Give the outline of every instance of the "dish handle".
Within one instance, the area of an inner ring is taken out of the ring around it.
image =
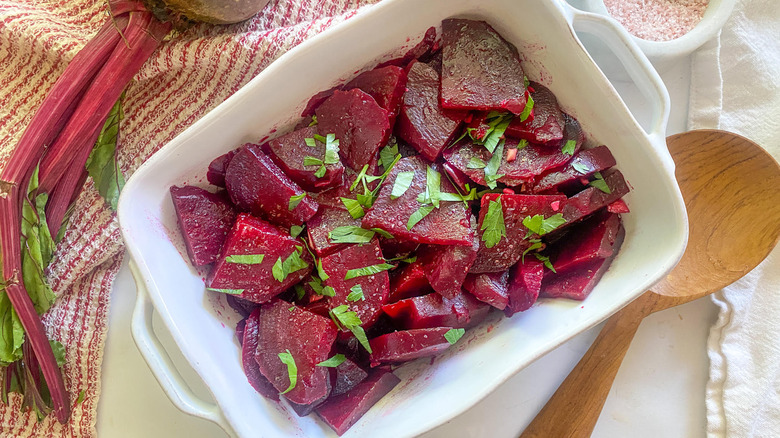
[[[131,260],[129,265],[137,287],[137,298],[132,316],[132,335],[137,346],[152,372],[166,394],[179,409],[185,413],[211,421],[217,424],[231,436],[235,435],[231,427],[216,404],[202,400],[190,388],[176,367],[154,331],[152,324],[154,308],[142,277],[135,262]]]

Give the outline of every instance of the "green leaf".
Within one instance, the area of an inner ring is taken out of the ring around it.
[[[371,348],[364,329],[360,326],[356,326],[351,329],[353,334],[360,343],[369,353],[373,353]]]
[[[533,244],[523,252],[521,262],[524,263],[524,258],[527,253],[534,250],[541,248],[543,245],[541,241],[537,239],[533,239],[529,241]]]
[[[327,170],[324,164],[320,166],[314,174],[315,177],[320,178],[324,177],[327,171]]]
[[[322,263],[321,259],[317,259],[315,264],[318,272],[318,277],[323,281],[328,279],[329,277],[327,273],[323,270]]]
[[[279,256],[272,269],[273,278],[280,282],[284,282],[288,275],[308,267],[308,265],[300,256],[301,248],[298,248],[289,255],[283,262]]]
[[[393,163],[395,156],[399,155],[398,145],[393,139],[391,144],[389,144],[380,150],[380,158],[378,162],[379,165],[383,166],[384,170],[387,171],[389,166]]]
[[[384,237],[388,239],[394,239],[395,237],[390,233],[382,229],[378,228],[372,228],[370,229],[383,237]]]
[[[529,144],[528,140],[524,139],[520,139],[516,148],[519,150],[521,150],[528,146]]]
[[[317,295],[326,296],[332,297],[335,296],[335,289],[329,286],[323,286],[322,281],[318,277],[312,276],[312,280],[308,284],[313,290]]]
[[[483,169],[486,167],[486,163],[484,161],[477,157],[472,157],[467,165],[467,168],[472,169]]]
[[[582,174],[588,174],[591,170],[591,168],[587,165],[581,162],[572,162],[572,167],[578,172]]]
[[[451,329],[444,334],[445,339],[448,341],[451,345],[456,343],[465,333],[465,329],[461,328],[457,328],[459,329]]]
[[[116,150],[118,142],[120,123],[124,115],[121,107],[124,96],[124,92],[109,113],[96,142],[86,162],[86,169],[89,175],[93,180],[98,191],[112,210],[116,210],[119,195],[125,184],[125,179],[118,165],[116,158]]]
[[[361,285],[357,284],[350,288],[350,293],[347,297],[348,302],[349,301],[353,301],[353,302],[361,300],[364,301],[365,299],[364,293]]]
[[[370,276],[395,267],[394,265],[386,263],[381,264],[373,265],[361,268],[352,269],[348,270],[346,274],[344,279],[347,280],[363,276]]]
[[[293,238],[297,238],[300,235],[304,228],[302,226],[294,225],[290,227],[290,233]]]
[[[335,368],[342,364],[346,359],[345,355],[339,353],[328,359],[317,364],[316,366],[327,367]]]
[[[369,243],[376,233],[374,231],[355,226],[341,226],[334,229],[327,234],[332,243]]]
[[[546,218],[542,215],[529,216],[523,219],[522,224],[529,230],[529,234],[534,233],[542,236],[552,231],[566,223],[566,221],[561,213],[558,213],[548,218]]]
[[[524,86],[526,89],[528,88],[530,84],[530,80],[526,77],[528,76],[524,76]]]
[[[297,284],[294,286],[294,290],[296,294],[296,300],[301,300],[305,295],[305,289],[301,284]]]
[[[316,147],[316,142],[314,138],[304,138],[305,144],[309,147]]]
[[[348,305],[342,305],[332,309],[329,313],[331,318],[339,328],[343,327],[353,332],[353,334],[369,353],[373,353],[371,348],[364,330],[361,326],[362,322],[361,320],[354,311],[349,311]]]
[[[295,195],[290,197],[288,204],[288,211],[293,211],[307,195],[305,191],[299,195]]]
[[[414,178],[415,172],[413,171],[406,171],[398,173],[394,182],[392,190],[390,197],[392,199],[396,199],[404,194],[408,190],[411,185]]]
[[[234,295],[238,295],[244,292],[244,289],[227,289],[211,288],[207,288],[207,290],[222,293]]]
[[[504,142],[501,142],[496,148],[486,166],[484,169],[484,173],[487,186],[491,189],[495,189],[497,185],[497,180],[505,175],[497,174],[497,173],[502,161],[504,149]]]
[[[21,239],[22,258],[21,262],[22,268],[22,279],[26,290],[38,314],[42,314],[50,308],[56,297],[47,282],[44,272],[51,260],[55,245],[50,233],[45,216],[45,207],[49,197],[45,194],[36,195],[38,187],[38,167],[33,172],[28,185],[27,196],[22,202]]]
[[[594,174],[595,180],[590,182],[589,185],[598,189],[605,193],[610,194],[612,193],[609,187],[600,172],[597,172]]]
[[[434,206],[422,206],[411,215],[407,223],[407,230],[411,230],[415,225],[434,210]]]
[[[294,359],[288,348],[286,351],[278,354],[279,359],[283,364],[287,365],[289,379],[290,383],[287,389],[279,394],[284,394],[294,389],[297,383],[297,367]]]
[[[495,201],[489,201],[488,210],[484,218],[481,228],[483,232],[482,239],[485,243],[486,248],[491,248],[497,244],[502,237],[507,237],[505,225],[501,197],[500,195]]]
[[[493,129],[485,136],[484,141],[484,146],[489,152],[493,153],[504,135],[507,128],[511,122],[513,117],[510,113],[508,113],[500,117],[496,123]]]
[[[80,405],[84,401],[86,394],[84,390],[81,390],[78,395],[76,402],[76,405]]]
[[[524,109],[520,115],[520,121],[523,122],[528,119],[529,115],[530,116],[534,106],[534,101],[531,95],[529,94],[528,96],[526,105]]]
[[[324,164],[335,164],[339,162],[339,148],[340,142],[335,138],[335,134],[331,133],[326,135],[325,144],[325,151]]]
[[[318,120],[316,115],[312,115],[312,121],[309,123],[308,127],[316,126],[318,124]]]
[[[564,145],[562,148],[562,153],[571,156],[574,154],[576,146],[576,141],[574,140],[568,140]]]
[[[427,165],[426,180],[426,196],[436,209],[440,207],[440,194],[441,174]]]
[[[360,203],[356,200],[348,198],[341,197],[340,199],[349,212],[353,219],[358,219],[362,218],[365,214],[364,210]]]
[[[58,367],[62,367],[65,363],[66,359],[66,351],[64,345],[58,341],[54,340],[49,340],[50,346],[54,355],[56,362]]]
[[[7,365],[23,358],[22,345],[24,341],[25,331],[6,293],[4,288],[0,285],[0,362]]]
[[[534,254],[539,261],[543,262],[544,266],[553,272],[557,274],[557,272],[547,256],[543,256],[538,253]]]
[[[371,208],[375,200],[374,196],[370,193],[366,194],[357,194],[356,197],[359,204],[364,208]]]
[[[261,264],[265,256],[264,254],[247,254],[245,255],[233,255],[227,256],[225,260],[227,263],[242,264]]]
[[[321,159],[311,156],[305,156],[303,162],[305,167],[306,166],[320,166],[324,165],[324,163]]]

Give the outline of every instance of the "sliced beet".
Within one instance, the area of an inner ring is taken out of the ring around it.
[[[291,197],[306,193],[296,184],[267,156],[255,145],[245,145],[233,158],[228,166],[225,179],[227,189],[231,198],[238,208],[264,218],[273,223],[287,227],[294,225],[301,225],[315,214],[319,206],[308,194],[291,211],[289,207]]]
[[[351,427],[374,405],[394,388],[401,380],[391,372],[380,368],[371,371],[368,377],[349,392],[332,397],[315,410],[323,421],[331,427],[339,436],[343,434]]]
[[[363,245],[351,244],[340,250],[321,259],[322,268],[328,277],[324,282],[325,286],[331,286],[335,291],[335,295],[327,301],[331,309],[346,304],[351,311],[355,311],[361,320],[364,329],[368,329],[375,323],[381,312],[381,307],[386,303],[389,290],[389,278],[386,270],[371,275],[361,276],[350,279],[345,279],[348,271],[386,263],[377,240],[375,237],[371,242]],[[358,285],[362,288],[364,299],[356,301],[347,300],[352,288]]]
[[[318,213],[307,222],[307,228],[309,245],[316,253],[320,257],[330,254],[342,248],[344,244],[333,243],[329,238],[329,233],[338,227],[345,226],[355,226],[360,227],[361,221],[353,218],[348,211],[338,208],[320,207]]]
[[[547,87],[535,82],[531,82],[529,88],[530,94],[534,101],[533,112],[533,116],[521,122],[519,117],[514,118],[506,130],[506,135],[527,140],[530,142],[543,144],[562,139],[565,121],[562,113],[555,96]]]
[[[326,100],[337,90],[341,90],[342,86],[340,85],[329,89],[319,92],[310,98],[305,108],[301,114],[302,117],[310,117],[314,115],[317,108]]]
[[[193,265],[200,266],[209,264],[217,260],[228,233],[234,222],[237,212],[224,192],[218,193],[212,193],[200,188],[192,186],[178,187],[173,185],[170,190],[179,226],[183,236],[186,249]]]
[[[431,288],[425,273],[423,263],[418,260],[399,269],[391,274],[390,283],[390,290],[387,302],[392,303],[408,298],[421,295],[430,292]]]
[[[257,344],[255,357],[261,373],[270,381],[279,393],[285,391],[289,385],[288,366],[280,360],[279,353],[290,351],[297,368],[297,385],[283,396],[290,401],[302,405],[311,404],[327,396],[329,389],[327,368],[315,366],[328,358],[337,334],[337,329],[334,323],[328,318],[317,315],[281,300],[275,300],[259,308]]]
[[[246,317],[243,318],[245,319],[242,319],[236,324],[235,333],[237,339],[240,345],[244,344],[243,343],[243,339],[245,331],[246,321]]]
[[[596,187],[589,187],[577,194],[567,200],[561,211],[568,226],[578,221],[600,209],[607,206],[621,198],[630,191],[622,174],[619,170],[612,168],[603,173],[604,180],[611,193],[607,193]]]
[[[603,211],[574,226],[569,232],[566,239],[559,240],[555,245],[550,247],[550,259],[558,275],[574,270],[595,260],[608,258],[614,253],[616,240],[621,226],[620,216]]]
[[[325,395],[321,398],[311,403],[305,404],[300,404],[287,400],[288,404],[299,417],[304,417],[308,415],[313,412],[316,408],[324,403],[330,396],[332,392],[332,385],[331,380],[329,375],[326,380],[327,390]]]
[[[461,292],[461,287],[469,269],[476,259],[480,246],[476,231],[476,222],[472,216],[471,220],[475,234],[471,244],[466,246],[446,245],[425,245],[418,251],[418,260],[423,263],[423,270],[431,287],[438,293],[447,298],[453,298]]]
[[[399,331],[380,336],[370,340],[370,344],[373,352],[370,357],[372,367],[387,363],[395,363],[404,362],[419,358],[437,355],[447,349],[451,345],[443,335],[453,327],[436,327]]]
[[[427,163],[419,157],[408,157],[400,160],[394,167],[382,187],[372,208],[367,211],[362,223],[364,228],[378,228],[388,231],[397,239],[429,244],[450,245],[468,245],[472,243],[473,233],[470,227],[470,213],[463,202],[441,202],[440,207],[432,211],[409,230],[407,226],[409,219],[422,205],[417,201],[417,197],[426,190]],[[398,199],[390,199],[393,187],[398,172],[414,172],[414,177],[410,187]],[[442,193],[455,193],[455,190],[446,178],[442,178],[440,189]]]
[[[383,256],[387,259],[394,259],[407,258],[420,246],[417,242],[401,240],[393,238],[380,237],[380,246],[382,249]]]
[[[451,182],[459,189],[461,193],[468,193],[470,188],[473,188],[473,184],[471,179],[467,175],[456,168],[450,163],[445,161],[441,164],[444,171],[448,177]]]
[[[279,401],[279,392],[261,372],[259,365],[255,358],[258,343],[259,317],[260,309],[258,308],[249,315],[245,320],[241,344],[242,365],[245,373],[250,384],[258,393],[272,400]]]
[[[321,178],[315,175],[320,166],[316,165],[304,166],[304,158],[308,156],[321,160],[325,160],[325,144],[314,140],[314,136],[318,134],[317,125],[296,130],[263,144],[262,149],[285,174],[303,189],[309,191],[321,191],[328,188],[338,186],[341,182],[344,169],[340,161],[334,164],[325,165],[325,173]],[[306,138],[314,142],[314,148],[306,144]]]
[[[297,283],[307,276],[312,268],[312,262],[303,244],[282,230],[268,223],[247,214],[240,214],[229,234],[218,260],[211,271],[207,283],[209,288],[217,289],[244,290],[236,297],[258,303],[265,302]],[[307,266],[289,273],[281,282],[273,276],[273,267],[278,260],[285,261],[296,252],[299,257]],[[254,260],[238,260],[230,256],[245,256],[254,255]]]
[[[383,312],[392,319],[396,327],[407,329],[420,329],[446,326],[456,328],[467,328],[479,324],[487,315],[490,309],[488,305],[479,301],[469,294],[462,291],[452,299],[445,298],[435,293],[402,300],[395,303],[383,306]]]
[[[430,27],[424,35],[422,40],[405,54],[402,57],[393,59],[379,64],[378,68],[390,65],[399,66],[405,66],[415,59],[425,58],[429,56],[434,49],[436,37],[436,27]]]
[[[509,300],[507,306],[504,310],[505,315],[509,317],[518,312],[524,311],[530,308],[536,301],[539,295],[545,268],[542,261],[538,260],[534,255],[528,254],[526,257],[510,269],[508,288],[508,296]]]
[[[445,113],[440,104],[439,75],[431,66],[420,62],[413,62],[408,69],[408,79],[396,131],[398,136],[418,151],[429,160],[433,161],[437,158],[444,147],[449,144],[457,132],[461,122]]]
[[[624,200],[618,199],[612,203],[607,206],[607,210],[611,213],[615,213],[620,214],[629,213],[630,211],[627,205]]]
[[[505,40],[487,22],[462,19],[445,19],[442,23],[442,35],[443,55],[441,88],[442,94],[442,104],[445,108],[486,110],[505,109],[517,114],[522,113],[526,105],[524,75],[516,48]]]
[[[333,397],[349,392],[368,377],[368,372],[362,368],[353,361],[347,358],[343,362],[336,367],[331,369],[331,375],[333,379],[333,388],[331,392],[331,397]]]
[[[496,308],[502,310],[507,306],[508,300],[508,285],[509,271],[504,271],[500,272],[475,274],[468,274],[463,284],[463,288],[479,300]]]
[[[543,215],[547,219],[563,208],[567,199],[564,195],[530,195],[500,194],[490,193],[482,197],[479,221],[480,237],[480,248],[476,259],[469,272],[474,274],[488,272],[502,272],[519,261],[523,252],[532,245],[526,237],[528,230],[522,223],[527,216]],[[482,227],[491,201],[496,201],[500,196],[506,232],[506,236],[501,238],[496,245],[488,249],[482,239],[483,232]]]
[[[235,295],[225,294],[226,301],[230,307],[238,312],[242,317],[246,317],[254,311],[260,304],[240,298]]]
[[[537,181],[533,188],[534,193],[542,193],[557,190],[566,191],[572,188],[581,186],[580,180],[585,177],[588,177],[594,173],[600,171],[613,167],[616,163],[614,158],[607,146],[597,146],[599,147],[579,151],[566,166],[558,170],[546,173]]]
[[[207,173],[207,180],[213,185],[224,188],[225,186],[225,173],[228,165],[238,151],[238,149],[222,155],[213,160],[209,165]]]
[[[323,136],[333,132],[340,143],[340,152],[345,164],[355,170],[361,169],[365,164],[369,164],[375,157],[379,149],[386,144],[391,131],[386,110],[379,106],[372,96],[358,88],[347,91],[336,90],[333,95],[323,102],[316,110],[319,131]]]
[[[378,105],[387,111],[389,119],[389,127],[393,127],[401,105],[406,87],[407,77],[406,71],[402,68],[397,66],[386,66],[377,68],[362,73],[344,86],[344,91],[357,88],[367,93],[373,97]]]

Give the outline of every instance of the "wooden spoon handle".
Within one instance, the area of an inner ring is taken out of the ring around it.
[[[643,318],[653,311],[656,295],[647,292],[610,318],[590,348],[543,408],[527,428],[522,432],[521,438],[537,437],[542,438],[560,437],[573,438],[589,438],[594,428],[619,368],[633,338]]]

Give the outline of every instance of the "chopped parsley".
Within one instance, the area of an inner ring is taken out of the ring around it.
[[[440,208],[440,194],[441,174],[429,166],[427,166],[426,177],[426,198],[428,198],[435,208]]]
[[[331,318],[339,328],[343,327],[348,330],[352,331],[353,334],[369,353],[373,353],[371,348],[364,330],[361,326],[362,322],[361,320],[354,311],[349,311],[348,305],[342,305],[332,309],[329,313]]]
[[[312,115],[312,121],[309,123],[308,127],[316,126],[318,123],[317,117],[316,115]]]
[[[325,144],[325,150],[324,159],[320,159],[312,156],[305,156],[303,162],[304,166],[320,166],[315,172],[315,176],[318,178],[323,178],[327,171],[326,166],[327,165],[335,164],[339,162],[339,140],[335,139],[335,134],[331,133],[324,137],[316,133],[313,138],[305,138],[304,140],[308,147],[316,147],[316,140],[324,144]]]
[[[305,291],[304,287],[300,284],[296,284],[294,287],[294,290],[296,294],[296,300],[298,300],[302,299],[305,295]]]
[[[385,263],[373,265],[361,268],[352,269],[348,270],[346,274],[344,279],[347,280],[363,276],[368,276],[372,275],[394,268],[395,266],[391,264]]]
[[[558,213],[545,219],[543,215],[539,215],[529,216],[523,219],[522,223],[529,231],[529,235],[527,237],[534,233],[542,236],[554,230],[564,224],[566,221],[561,213]]]
[[[355,302],[358,301],[364,301],[365,299],[364,293],[361,285],[357,284],[350,288],[350,293],[347,297],[347,300]]]
[[[407,230],[410,230],[425,217],[435,209],[431,204],[422,206],[416,211],[411,215],[407,223]]]
[[[567,140],[563,147],[562,148],[562,153],[571,156],[574,154],[576,146],[576,140]]]
[[[595,180],[590,182],[589,185],[598,189],[605,193],[610,194],[612,193],[609,187],[600,172],[597,172],[594,174]]]
[[[227,256],[225,260],[227,263],[240,264],[261,264],[265,256],[264,254],[246,254],[244,255],[231,255]]]
[[[273,266],[272,271],[273,276],[277,281],[282,282],[292,273],[299,271],[308,267],[308,265],[301,257],[301,249],[299,246],[295,251],[283,261],[281,257],[279,257]]]
[[[334,229],[328,233],[329,240],[334,243],[369,243],[376,233],[372,230],[365,229],[357,226],[341,226]]]
[[[290,197],[288,205],[288,211],[293,211],[307,195],[305,191],[304,193],[303,193],[299,195],[295,195]]]
[[[339,353],[328,359],[317,364],[316,366],[327,367],[335,368],[342,364],[346,359],[345,355]]]
[[[501,197],[500,195],[495,201],[489,201],[488,210],[483,220],[481,228],[483,232],[482,239],[485,243],[485,248],[491,248],[497,244],[501,238],[507,236],[502,204]]]
[[[278,356],[282,363],[286,365],[287,367],[290,384],[286,390],[279,394],[285,394],[294,389],[297,383],[297,367],[294,359],[288,348],[286,351],[278,354]]]
[[[406,171],[398,173],[394,182],[391,194],[390,195],[390,199],[396,199],[404,194],[408,190],[412,183],[414,178],[415,172],[413,171]]]
[[[225,289],[211,288],[207,288],[207,290],[217,292],[234,295],[238,295],[244,292],[244,289]]]
[[[481,159],[477,157],[472,157],[469,161],[466,167],[469,169],[483,169],[486,167],[486,163]]]
[[[317,295],[332,297],[335,296],[335,289],[330,286],[322,286],[322,280],[316,276],[312,276],[312,280],[308,284]]]
[[[543,246],[542,242],[538,239],[532,239],[529,241],[533,244],[522,253],[522,258],[521,262],[524,263],[524,259],[526,254],[530,252],[543,247]]]
[[[490,189],[495,189],[497,186],[497,180],[504,176],[503,174],[499,174],[497,173],[500,167],[502,161],[504,148],[504,142],[501,142],[498,146],[484,169],[484,173],[486,184]]]
[[[384,147],[380,151],[380,156],[379,160],[377,164],[383,166],[386,172],[393,163],[395,157],[399,155],[398,144],[396,143],[394,138],[392,138],[391,143]]]
[[[543,263],[545,267],[552,271],[552,272],[557,274],[557,272],[547,256],[544,256],[538,253],[535,253],[536,258]]]
[[[520,121],[523,122],[527,120],[530,116],[532,112],[535,103],[531,95],[529,94],[528,96],[526,105],[524,109],[520,115]]]
[[[290,233],[293,238],[297,238],[301,233],[303,231],[303,227],[302,226],[294,225],[290,227]]]
[[[465,333],[465,329],[461,328],[457,328],[459,329],[451,329],[444,334],[445,339],[448,341],[451,345],[456,343]]]
[[[350,214],[354,219],[359,219],[361,218],[366,214],[360,202],[354,199],[347,198],[341,197],[341,201],[347,209]]]
[[[591,170],[589,166],[581,162],[573,162],[571,165],[574,170],[582,174],[586,174],[590,172]]]

